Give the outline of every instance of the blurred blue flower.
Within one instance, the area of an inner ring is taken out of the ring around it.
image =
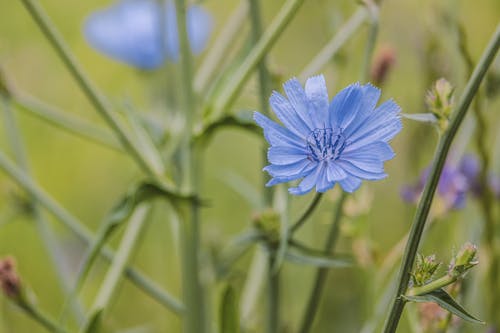
[[[452,209],[460,209],[465,206],[467,193],[471,193],[478,198],[484,193],[479,179],[480,169],[480,163],[476,156],[471,154],[465,154],[456,165],[449,162],[445,163],[438,183],[437,192],[439,198],[442,203],[444,211]],[[417,184],[404,186],[401,191],[401,195],[404,201],[411,203],[416,203],[419,199],[429,176],[429,168],[426,168],[421,175]],[[498,177],[491,175],[488,179],[488,185],[496,198],[500,198],[499,193]]]
[[[369,84],[365,85],[353,84],[342,90],[329,102],[324,76],[317,76],[306,80],[305,91],[297,79],[291,79],[283,85],[287,98],[274,91],[270,98],[270,104],[277,117],[285,126],[280,125],[258,112],[254,112],[254,120],[263,128],[265,137],[269,143],[268,158],[270,164],[263,169],[273,177],[266,186],[270,186],[303,178],[297,187],[290,188],[289,192],[295,195],[305,194],[315,187],[317,192],[324,192],[330,189],[338,182],[345,192],[354,192],[361,184],[362,180],[378,180],[386,177],[382,162],[394,158],[394,153],[388,143],[402,128],[399,115],[400,107],[390,99],[376,108],[380,95],[380,90]]]
[[[176,61],[179,56],[179,45],[175,9],[174,4],[167,0],[165,9],[158,0],[121,0],[106,8],[92,13],[86,20],[84,27],[84,33],[87,40],[94,48],[112,58],[142,69],[153,69],[162,65],[167,58]],[[205,47],[212,29],[212,16],[200,6],[193,5],[188,8],[186,20],[191,49],[196,54],[201,52]],[[161,14],[165,12],[164,23]],[[166,28],[162,33],[162,26]]]

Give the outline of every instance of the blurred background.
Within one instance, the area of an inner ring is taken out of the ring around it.
[[[415,182],[420,172],[430,162],[437,140],[437,130],[426,124],[403,120],[404,130],[392,141],[397,157],[386,164],[387,180],[366,184],[348,200],[338,251],[346,253],[354,253],[361,265],[353,268],[335,270],[330,274],[313,332],[359,332],[372,313],[380,291],[373,281],[374,272],[388,251],[409,229],[414,207],[400,200],[400,190],[403,185]],[[466,67],[458,51],[456,23],[463,26],[472,59],[476,62],[499,21],[500,2],[495,0],[457,1],[407,1],[385,0],[381,6],[380,28],[374,55],[389,50],[396,61],[383,85],[383,100],[393,98],[405,113],[426,112],[424,98],[433,81],[443,76],[454,85],[459,97],[467,77]],[[59,130],[28,113],[16,110],[34,177],[43,188],[93,230],[134,181],[140,179],[141,173],[127,156]],[[116,105],[131,104],[143,114],[158,114],[175,104],[175,92],[178,87],[177,63],[169,63],[155,71],[140,71],[106,57],[89,46],[82,33],[83,20],[94,10],[110,5],[110,1],[74,1],[42,0],[42,4],[84,68],[103,94]],[[205,248],[215,250],[250,225],[254,208],[242,193],[242,181],[261,191],[261,139],[252,134],[230,129],[222,131],[214,137],[204,154],[202,196],[210,201],[210,206],[203,209],[203,241]],[[106,126],[79,89],[19,1],[0,0],[0,65],[16,89],[99,125]],[[11,255],[15,257],[22,280],[33,292],[39,306],[52,316],[57,317],[64,299],[51,262],[30,217],[20,204],[25,194],[0,172],[0,257]],[[357,1],[310,0],[305,2],[299,13],[270,52],[268,59],[270,68],[282,81],[298,75],[358,7]],[[167,205],[158,202],[134,263],[173,294],[180,297],[181,283],[175,229]],[[180,332],[180,320],[125,281],[106,321],[106,327],[112,332]],[[477,202],[470,197],[464,209],[443,214],[422,244],[423,254],[436,253],[445,263],[466,240],[480,244],[482,224]],[[368,28],[366,23],[324,69],[330,96],[348,84],[359,80]],[[282,316],[287,332],[292,332],[301,316],[314,268],[287,264],[283,267]],[[338,192],[330,191],[313,218],[301,231],[299,237],[308,244],[322,244]],[[484,109],[489,127],[487,140],[493,172],[500,173],[500,99],[492,97],[485,100]],[[41,332],[40,327],[0,296],[0,333]],[[482,286],[481,272],[486,268],[480,267],[466,278],[472,280],[464,305],[480,318],[486,318],[487,297],[493,297]],[[70,274],[75,274],[84,247],[55,219],[50,221],[64,247],[64,265]],[[202,3],[214,17],[214,28],[209,47],[239,1],[233,0],[207,0]],[[108,265],[100,261],[92,271],[82,293],[84,304],[91,303]],[[259,109],[257,81],[254,77],[234,106],[233,110],[255,110]],[[285,1],[262,1],[264,24],[268,24]],[[468,133],[458,133],[463,143],[459,149],[474,152],[473,121],[467,119]],[[292,217],[301,213],[313,197],[309,195],[292,199]],[[239,262],[240,272],[235,279],[243,281],[253,253],[249,253]],[[12,156],[3,125],[0,129],[0,149]],[[486,327],[464,324],[465,332],[482,332]],[[238,39],[242,45],[250,31],[247,24]],[[402,319],[399,332],[408,332],[408,320]],[[204,58],[205,52],[196,58],[197,65]],[[493,70],[500,71],[498,56]],[[255,332],[261,331],[257,315]],[[259,304],[264,308],[266,299],[262,296]],[[213,293],[217,301],[219,290],[215,287]],[[113,237],[112,245],[120,238],[118,234]]]

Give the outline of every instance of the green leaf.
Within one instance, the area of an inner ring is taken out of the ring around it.
[[[406,113],[402,113],[402,116],[407,119],[413,120],[421,122],[434,123],[436,123],[438,119],[436,117],[433,113],[414,113],[410,114]]]
[[[480,324],[484,324],[484,322],[476,318],[469,313],[458,303],[454,300],[452,296],[448,294],[444,289],[438,289],[426,294],[418,296],[403,296],[403,298],[409,301],[416,302],[434,302],[444,309],[450,312],[466,321],[473,323]]]
[[[88,322],[89,323],[82,332],[86,333],[98,333],[101,331],[102,315],[102,308],[101,310],[94,312]]]
[[[237,333],[240,331],[239,326],[239,321],[238,302],[236,293],[232,285],[227,285],[224,291],[220,308],[220,333]]]
[[[348,267],[354,265],[351,259],[346,257],[342,257],[327,255],[319,251],[308,249],[302,246],[297,246],[297,242],[292,244],[294,245],[288,248],[285,254],[285,260],[301,265],[307,265],[319,267],[337,268],[342,267]]]
[[[263,235],[258,231],[254,229],[250,229],[249,231],[245,231],[240,235],[234,238],[221,252],[219,257],[219,261],[217,265],[217,272],[218,278],[222,278],[229,271],[231,266],[249,250],[251,246],[257,243],[263,239]]]

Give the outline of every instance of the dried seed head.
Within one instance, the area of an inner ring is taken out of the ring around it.
[[[5,295],[10,298],[17,299],[21,299],[22,291],[20,279],[15,269],[15,260],[11,257],[6,257],[0,261],[0,285]]]

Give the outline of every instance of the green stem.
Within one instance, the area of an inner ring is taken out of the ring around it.
[[[34,320],[47,329],[50,333],[68,333],[65,329],[57,325],[58,324],[38,309],[35,305],[26,303],[18,304],[23,311]]]
[[[36,100],[33,97],[17,95],[16,93],[12,100],[12,104],[19,109],[35,116],[69,133],[94,142],[117,151],[123,151],[121,146],[109,132],[86,121],[77,117],[72,116]]]
[[[195,75],[193,84],[195,92],[203,94],[208,88],[208,85],[215,72],[219,67],[221,63],[227,59],[227,55],[230,49],[234,44],[235,39],[240,36],[242,27],[248,14],[248,0],[241,0],[241,2],[231,15],[227,22],[225,24],[220,34],[215,39],[214,44],[209,48],[208,52]]]
[[[314,320],[321,297],[328,273],[328,268],[319,268],[316,273],[313,285],[301,323],[299,333],[306,333],[310,331]],[[324,245],[324,252],[327,253],[331,252],[334,248],[338,238],[342,213],[343,204],[347,195],[343,192],[337,203],[335,214],[331,226],[327,239]]]
[[[182,232],[183,236],[182,253],[183,295],[186,308],[186,314],[184,318],[184,333],[201,333],[206,332],[207,328],[203,290],[200,279],[200,225],[198,204],[189,204],[189,209],[185,209],[183,214],[184,220]],[[185,116],[184,133],[180,147],[181,177],[181,190],[187,193],[195,193],[198,189],[197,177],[198,177],[196,156],[191,146],[196,107],[192,82],[192,61],[186,23],[186,5],[184,0],[175,0],[180,47],[180,63],[182,74],[182,110]]]
[[[0,169],[6,173],[22,188],[30,195],[34,197],[35,199],[58,219],[82,241],[89,245],[95,243],[95,237],[90,230],[85,227],[82,222],[72,215],[51,197],[33,181],[30,177],[20,170],[0,151]],[[126,275],[130,280],[151,297],[167,308],[178,314],[183,313],[184,307],[181,303],[158,286],[141,273],[130,267],[126,271]],[[112,260],[114,253],[108,248],[104,248],[102,252],[103,257],[108,260]]]
[[[298,11],[298,10],[305,0],[287,0],[278,14],[271,23],[258,42],[252,49],[239,68],[227,82],[228,82],[216,99],[213,104],[213,108],[208,116],[210,122],[218,119],[230,106],[234,101],[254,70],[267,54]]]
[[[267,275],[268,281],[268,303],[267,326],[266,333],[275,333],[279,332],[280,310],[279,304],[280,292],[280,276],[279,271],[275,271],[275,267],[276,251],[269,254]]]
[[[405,294],[409,282],[411,270],[413,266],[420,241],[425,224],[432,202],[433,197],[451,144],[467,112],[468,108],[497,52],[500,46],[500,25],[498,25],[496,31],[481,58],[467,84],[455,111],[450,121],[448,128],[440,139],[430,171],[430,175],[423,192],[422,198],[419,203],[414,219],[400,269],[397,288],[390,311],[389,315],[385,323],[384,333],[392,333],[396,331],[405,303],[401,296]]]
[[[140,236],[143,231],[147,221],[147,217],[150,207],[147,203],[138,206],[130,218],[129,223],[116,253],[111,262],[111,265],[99,290],[90,311],[90,315],[85,325],[83,332],[88,332],[90,325],[97,315],[102,319],[102,313],[107,309],[115,294],[122,278],[131,256],[137,247]]]
[[[25,7],[51,44],[77,83],[91,103],[115,133],[125,149],[128,151],[138,164],[147,174],[155,178],[160,179],[165,170],[163,165],[159,165],[153,162],[144,155],[139,146],[129,134],[128,130],[123,123],[111,109],[85,74],[61,36],[36,0],[21,0]]]
[[[375,47],[378,34],[379,22],[379,9],[377,4],[372,0],[366,0],[365,4],[369,13],[370,21],[370,27],[368,33],[368,37],[365,48],[364,58],[361,77],[363,82],[367,82],[370,77],[370,73],[371,63]]]
[[[408,290],[406,294],[408,296],[417,296],[426,294],[438,289],[442,288],[450,284],[456,282],[459,276],[452,276],[447,274],[429,283],[422,286],[413,287]]]
[[[60,250],[58,245],[58,241],[50,229],[48,222],[34,197],[31,197],[32,212],[36,227],[41,238],[49,254],[57,274],[59,282],[65,295],[70,293],[70,285],[69,278],[61,266],[61,261]],[[21,136],[16,120],[10,106],[12,99],[1,96],[0,97],[4,103],[4,111],[5,129],[8,135],[17,163],[23,171],[29,174],[29,166]],[[73,302],[71,305],[77,320],[81,319],[83,315],[83,311],[77,302]]]
[[[483,237],[485,245],[485,249],[488,254],[489,265],[488,270],[488,282],[491,295],[498,295],[499,288],[498,287],[499,259],[497,253],[495,235],[495,218],[493,208],[493,203],[494,197],[488,182],[488,175],[490,164],[490,160],[487,141],[488,135],[488,125],[482,110],[482,101],[480,91],[474,100],[474,105],[473,109],[477,127],[475,144],[481,160],[481,169],[479,173],[479,183],[482,190],[482,196],[480,201],[480,205],[485,224],[485,228],[483,232]],[[463,26],[457,25],[458,34],[459,50],[466,65],[468,74],[471,75],[473,70],[473,61],[467,46],[467,39]],[[489,304],[489,317],[494,327],[500,327],[500,319],[496,314],[500,305],[497,297],[491,297]]]
[[[318,53],[302,71],[299,75],[300,80],[305,80],[311,76],[317,74],[337,53],[340,49],[362,25],[362,23],[366,20],[368,13],[366,8],[362,7],[355,12],[349,19],[348,21],[341,26],[336,34],[332,38]]]
[[[314,211],[320,202],[323,195],[324,194],[319,192],[315,194],[315,197],[301,217],[294,223],[290,229],[290,235],[291,235],[295,232],[306,222],[309,217]]]

